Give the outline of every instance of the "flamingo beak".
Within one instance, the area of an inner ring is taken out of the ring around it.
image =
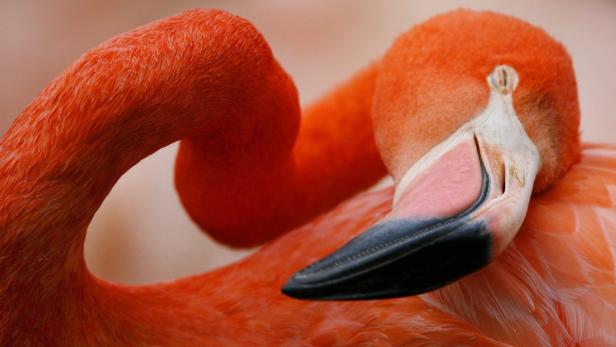
[[[392,211],[388,216],[332,254],[296,273],[282,289],[283,293],[294,298],[318,300],[354,300],[388,298],[421,294],[444,286],[478,270],[487,265],[506,248],[520,228],[525,217],[534,182],[540,163],[538,151],[527,135],[512,106],[512,94],[517,85],[518,75],[512,67],[500,65],[487,78],[492,91],[485,111],[457,130],[454,134],[431,150],[411,167],[397,182]]]

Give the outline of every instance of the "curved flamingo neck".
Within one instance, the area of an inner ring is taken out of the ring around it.
[[[241,153],[240,165],[254,165],[255,161],[248,160],[255,152],[265,153],[268,159],[260,161],[264,171],[276,172],[289,169],[288,160],[299,123],[299,108],[293,84],[276,62],[263,38],[253,27],[242,19],[219,12],[194,11],[123,34],[87,53],[49,86],[20,115],[0,143],[0,218],[0,276],[3,280],[0,290],[0,310],[3,314],[0,335],[12,331],[61,334],[74,319],[87,296],[98,292],[86,271],[83,259],[83,242],[89,221],[118,178],[141,159],[162,147],[183,138],[218,143],[207,157],[222,160],[230,153]]]

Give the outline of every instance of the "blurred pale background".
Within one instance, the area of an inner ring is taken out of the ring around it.
[[[249,19],[265,35],[278,59],[296,81],[303,104],[309,103],[360,68],[381,55],[399,33],[435,14],[458,7],[493,10],[517,16],[542,27],[565,44],[573,57],[578,79],[583,119],[583,139],[590,141],[616,142],[616,100],[614,89],[616,74],[616,1],[471,1],[467,2],[449,1],[259,1],[231,2],[209,1],[117,1],[101,0],[11,1],[3,0],[0,6],[0,134],[4,132],[12,120],[49,81],[85,51],[111,36],[157,19],[169,16],[190,8],[222,8]],[[179,205],[172,183],[172,168],[176,147],[175,143],[141,162],[120,180],[97,214],[87,236],[86,253],[88,264],[95,273],[112,281],[135,284],[167,280],[204,271],[245,256],[250,251],[232,251],[214,243],[191,222]]]

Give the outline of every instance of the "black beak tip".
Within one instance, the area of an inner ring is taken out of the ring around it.
[[[468,223],[468,220],[458,220],[451,223],[429,221],[420,223],[397,220],[378,224],[329,256],[295,273],[282,288],[282,293],[292,298],[314,300],[362,300],[392,298],[421,294],[444,286],[487,265],[491,259],[491,236],[484,223]]]
[[[287,282],[281,289],[282,294],[283,294],[290,297],[297,298],[301,298],[301,291],[295,282],[293,277],[287,281]]]
[[[282,294],[283,294],[292,298],[299,299],[309,299],[311,295],[307,295],[306,290],[294,280],[293,276],[292,278],[287,281],[287,282],[281,289]]]
[[[327,281],[321,281],[317,278],[315,280],[311,274],[312,270],[317,263],[316,263],[294,274],[281,289],[281,292],[285,295],[296,299],[313,300],[326,300],[341,299],[335,296],[338,291],[335,286],[328,285]]]

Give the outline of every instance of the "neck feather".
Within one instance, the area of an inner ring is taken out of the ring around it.
[[[272,166],[281,166],[290,151],[297,131],[299,112],[295,90],[289,79],[273,58],[265,41],[253,27],[242,19],[217,11],[190,11],[175,17],[146,26],[115,38],[87,53],[44,90],[19,116],[0,143],[0,280],[0,313],[0,340],[13,338],[11,331],[40,336],[45,332],[60,336],[81,312],[96,301],[101,288],[86,270],[83,258],[83,243],[87,227],[95,212],[120,176],[140,160],[162,147],[184,137],[224,143],[235,152],[266,150],[271,154]],[[232,127],[240,127],[244,136],[238,137]],[[248,118],[262,118],[263,122],[246,122]],[[261,141],[254,144],[250,139],[258,134]],[[287,146],[271,147],[273,141]]]

